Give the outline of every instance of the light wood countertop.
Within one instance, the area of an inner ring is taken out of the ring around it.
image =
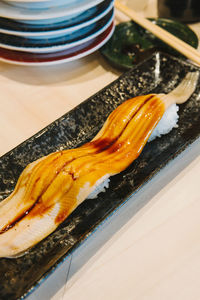
[[[26,299],[31,300],[109,300],[114,299],[125,300],[200,300],[200,194],[199,189],[200,167],[200,140],[198,140],[188,148],[149,182],[144,188],[137,193],[137,201],[130,201],[103,223],[94,234],[88,239],[36,290]],[[120,73],[110,67],[104,60],[98,52],[74,62],[52,67],[23,67],[0,63],[0,137],[1,141],[0,150],[0,155],[4,154],[95,93],[118,77]],[[148,204],[143,207],[134,215],[135,207],[148,199]],[[192,27],[200,38],[200,25],[195,23]],[[151,11],[149,6],[144,6],[145,15],[150,16]],[[122,17],[118,14],[118,22]]]

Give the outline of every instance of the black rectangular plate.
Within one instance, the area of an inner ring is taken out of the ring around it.
[[[42,280],[82,242],[108,215],[122,204],[139,188],[170,161],[186,148],[190,144],[200,136],[200,83],[188,102],[180,106],[179,115],[179,127],[174,129],[170,133],[147,144],[139,158],[128,168],[123,172],[111,178],[110,186],[105,193],[101,193],[97,199],[84,201],[65,221],[58,229],[30,250],[24,256],[14,259],[0,258],[0,299],[18,299],[25,296]],[[1,199],[5,198],[13,189],[22,170],[30,162],[59,149],[76,147],[90,140],[99,130],[110,112],[126,99],[143,94],[163,92],[167,93],[179,83],[188,71],[195,71],[199,69],[193,65],[159,52],[134,68],[68,113],[48,126],[43,130],[0,158],[0,195]]]

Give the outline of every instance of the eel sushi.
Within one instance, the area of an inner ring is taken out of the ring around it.
[[[125,169],[139,156],[147,141],[168,132],[176,123],[178,118],[176,102],[185,102],[194,91],[199,73],[195,72],[189,73],[179,86],[175,90],[168,94],[153,94],[138,96],[128,100],[121,104],[110,114],[102,128],[93,140],[76,149],[65,150],[52,153],[29,164],[24,170],[19,178],[15,188],[11,195],[5,199],[0,204],[0,257],[16,257],[23,254],[30,248],[52,233],[69,215],[75,208],[87,198],[95,198],[94,193],[97,187],[106,182],[112,176],[119,173]],[[167,126],[162,124],[163,120],[167,118],[167,122],[170,123],[169,113],[176,122]]]

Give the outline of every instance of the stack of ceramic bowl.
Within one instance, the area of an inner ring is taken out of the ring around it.
[[[105,44],[111,36],[114,30],[114,0],[35,0],[9,0],[0,2],[0,10],[1,14],[0,21],[0,59],[7,62],[25,65],[48,65],[71,61],[87,55],[95,51]]]

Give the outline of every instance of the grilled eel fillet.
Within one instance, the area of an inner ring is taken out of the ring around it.
[[[0,203],[0,257],[15,257],[20,255],[54,231],[61,222],[66,219],[69,215],[94,189],[97,182],[100,183],[109,177],[118,173],[125,169],[138,157],[155,127],[158,123],[165,111],[166,107],[164,103],[157,95],[151,94],[148,95],[135,97],[126,101],[115,109],[108,117],[103,127],[92,141],[78,148],[56,152],[31,163],[25,168],[20,177],[12,194]]]

